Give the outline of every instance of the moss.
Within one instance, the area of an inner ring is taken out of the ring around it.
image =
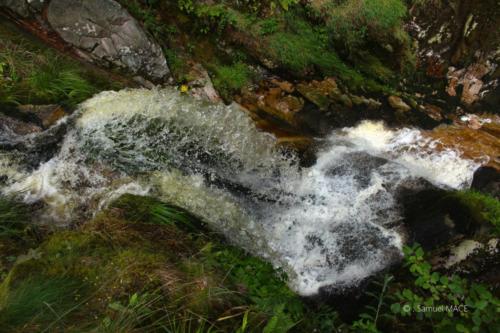
[[[252,77],[252,73],[248,66],[243,63],[239,62],[232,65],[226,66],[216,66],[214,70],[214,75],[213,82],[214,86],[224,99],[230,100],[231,95],[239,91],[246,86],[250,84]]]
[[[467,209],[470,215],[478,225],[484,224],[493,226],[496,234],[500,236],[500,202],[498,199],[482,193],[474,191],[459,191],[451,194],[451,198],[457,199],[461,205]]]

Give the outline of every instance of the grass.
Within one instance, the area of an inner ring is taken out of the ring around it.
[[[2,21],[0,25],[0,105],[31,104],[60,104],[70,106],[74,106],[101,90],[117,88],[122,84],[110,81],[109,75],[105,75],[99,71],[83,65],[79,62],[64,56],[19,32],[13,27]]]
[[[229,100],[232,94],[240,91],[241,89],[250,84],[252,77],[252,73],[248,66],[241,62],[240,62],[227,66],[215,66],[213,82],[214,86],[224,99]]]
[[[76,302],[75,299],[80,292],[82,287],[81,281],[64,278],[55,278],[47,277],[39,279],[29,279],[20,281],[6,293],[0,293],[0,332],[13,332],[17,326],[29,327],[34,331],[41,325],[48,325],[52,322],[57,320],[67,311],[74,307]]]
[[[0,196],[0,237],[10,237],[17,236],[23,233],[23,231],[26,226],[29,216],[27,207],[23,204],[13,199]]]
[[[126,195],[113,204],[111,208],[77,230],[55,233],[36,250],[41,256],[32,256],[16,263],[0,286],[0,297],[3,301],[0,323],[9,322],[8,331],[17,331],[30,327],[34,331],[50,330],[112,332],[144,331],[153,332],[235,332],[239,331],[285,332],[298,325],[309,332],[312,321],[304,318],[318,318],[314,312],[303,305],[299,297],[288,289],[285,276],[275,271],[271,265],[242,251],[199,229],[195,232],[186,230],[186,219],[192,220],[189,226],[197,226],[198,222],[190,215],[175,208],[150,198]]]

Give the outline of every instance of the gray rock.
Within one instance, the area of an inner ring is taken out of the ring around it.
[[[45,0],[0,0],[0,7],[7,8],[16,14],[24,18],[29,18],[32,14],[41,12],[45,2]]]
[[[134,74],[143,75],[148,78],[157,81],[164,79],[169,73],[167,63],[160,46],[151,40],[136,20],[119,4],[113,0],[53,0],[49,3],[47,17],[50,25],[65,41],[86,53],[95,63],[123,68]]]

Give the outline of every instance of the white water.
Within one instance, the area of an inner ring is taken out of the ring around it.
[[[44,201],[47,205],[45,220],[66,222],[75,217],[86,218],[124,193],[148,194],[185,208],[203,218],[212,228],[225,234],[229,240],[285,269],[290,278],[290,286],[302,295],[314,294],[323,286],[343,287],[353,285],[399,259],[402,243],[398,230],[401,218],[396,193],[401,186],[409,187],[421,177],[440,187],[460,188],[469,186],[477,164],[460,158],[459,153],[451,150],[436,152],[432,150],[435,143],[423,137],[419,131],[413,129],[391,130],[376,122],[364,122],[354,128],[348,128],[332,133],[313,167],[300,169],[294,158],[286,157],[276,146],[276,138],[259,131],[240,107],[205,104],[180,95],[171,88],[159,91],[135,90],[102,93],[81,105],[76,124],[65,136],[60,152],[33,171],[23,171],[23,165],[9,155],[0,155],[0,176],[6,175],[8,180],[3,192],[22,194],[27,202]]]

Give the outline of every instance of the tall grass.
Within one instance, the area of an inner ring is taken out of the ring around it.
[[[33,325],[36,327],[43,323],[47,324],[58,319],[66,311],[75,305],[75,296],[80,292],[81,286],[81,282],[65,278],[56,278],[46,277],[42,279],[29,279],[21,281],[16,281],[16,286],[9,290],[8,292],[0,293],[0,332],[13,332],[15,327],[21,325],[27,328]]]
[[[101,73],[55,51],[38,42],[27,37],[5,22],[0,22],[0,105],[31,104],[62,104],[73,106],[90,97],[100,90],[118,88],[119,84],[111,81]]]
[[[23,231],[29,218],[28,208],[23,204],[12,199],[3,197],[0,196],[0,237],[11,237],[20,235]]]

